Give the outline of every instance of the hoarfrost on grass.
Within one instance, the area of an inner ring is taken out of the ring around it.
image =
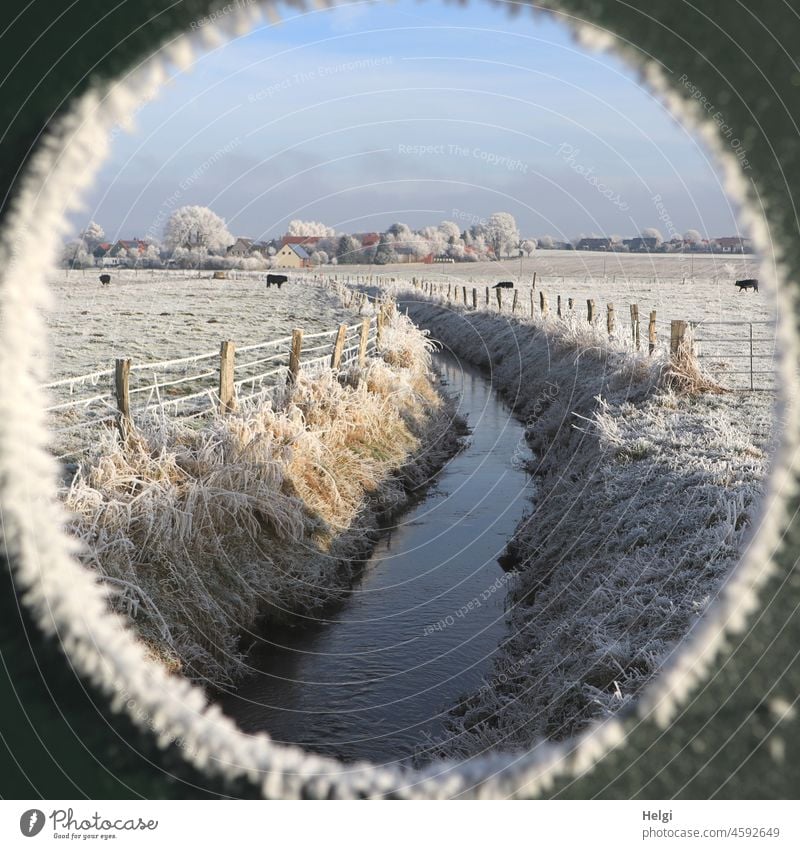
[[[517,415],[524,419],[535,490],[531,509],[510,540],[507,552],[517,571],[510,590],[510,634],[499,650],[492,675],[479,691],[467,694],[450,712],[448,732],[439,749],[446,756],[470,757],[490,749],[525,749],[538,739],[565,740],[593,720],[611,715],[636,698],[723,588],[731,569],[741,556],[767,471],[773,429],[771,393],[703,393],[693,384],[674,392],[674,372],[663,353],[651,358],[631,352],[629,345],[583,323],[513,317],[432,302],[400,281],[389,288],[416,322],[459,356],[487,369]]]

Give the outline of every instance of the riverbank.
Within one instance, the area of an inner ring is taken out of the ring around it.
[[[668,388],[673,384],[666,361],[637,354],[584,324],[550,318],[521,319],[433,303],[408,290],[397,295],[411,318],[456,355],[484,368],[526,426],[526,441],[534,456],[519,454],[534,476],[536,498],[508,544],[507,562],[516,569],[509,593],[511,610],[508,634],[485,683],[453,707],[438,752],[446,756],[470,757],[491,750],[520,750],[542,739],[561,740],[581,730],[592,720],[615,713],[636,698],[725,585],[729,571],[741,556],[767,469],[772,410],[768,394],[683,394]]]
[[[214,417],[198,428],[172,417],[138,422],[135,434],[126,444],[110,430],[82,463],[64,499],[73,517],[69,530],[81,544],[80,558],[108,587],[113,606],[127,616],[152,653],[174,671],[214,687],[230,687],[247,669],[242,639],[273,623],[314,616],[347,595],[359,563],[375,542],[381,522],[408,504],[459,446],[459,429],[454,423],[452,406],[439,395],[430,376],[430,342],[403,316],[394,311],[384,328],[378,357],[342,372],[300,373],[285,406]]]

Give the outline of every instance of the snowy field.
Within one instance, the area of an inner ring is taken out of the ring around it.
[[[309,280],[303,282],[299,272],[289,273],[291,283],[267,290],[263,281],[265,273],[232,272],[238,279],[212,280],[212,272],[162,271],[110,271],[113,283],[103,287],[98,281],[100,269],[54,273],[50,283],[55,301],[47,322],[50,328],[49,380],[110,368],[117,357],[131,358],[136,363],[180,358],[207,351],[218,351],[221,340],[233,340],[240,347],[288,335],[296,326],[308,333],[332,329],[339,321],[352,320],[352,313],[341,308],[333,294]]]

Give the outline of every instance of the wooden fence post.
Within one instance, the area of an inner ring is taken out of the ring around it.
[[[490,305],[490,297],[489,286],[485,287],[485,303],[487,307]]]
[[[335,370],[339,370],[341,363],[342,355],[344,348],[347,330],[347,324],[340,324],[334,343],[331,358],[331,369]]]
[[[557,316],[562,319],[562,296],[559,294],[557,297]]]
[[[637,351],[640,349],[640,336],[639,315],[638,304],[631,304],[630,307],[631,320],[632,334],[632,338],[634,346]]]
[[[289,363],[289,369],[288,382],[293,383],[296,379],[300,370],[302,346],[303,332],[301,329],[294,329],[292,333],[292,339]]]
[[[532,289],[534,289],[535,291],[537,273],[535,272],[534,271],[532,282]]]
[[[467,287],[466,286],[462,286],[463,294],[463,298],[464,306],[467,307],[468,305]]]
[[[549,309],[548,301],[546,293],[544,291],[540,291],[540,306],[541,314],[543,318],[547,316]]]
[[[119,415],[117,422],[119,431],[123,441],[127,440],[132,424],[130,410],[129,385],[129,379],[131,359],[115,359],[115,391]]]
[[[494,291],[496,291],[496,297],[498,306],[498,310],[502,312],[502,294],[501,289],[498,288]]]
[[[571,312],[574,308],[574,300],[571,296],[568,299],[568,308]]]
[[[473,310],[477,311],[478,307],[478,303],[477,288],[473,287],[472,290],[472,298]]]
[[[680,352],[685,348],[685,342],[686,332],[688,325],[686,321],[678,320],[671,320],[670,348],[670,354],[674,360]]]
[[[376,346],[380,345],[382,340],[383,330],[385,322],[385,306],[381,304],[376,315]]]
[[[369,318],[362,319],[358,353],[358,365],[362,368],[366,362],[366,353],[368,344],[370,324],[371,323]]]
[[[518,292],[515,288],[513,292],[512,305],[512,315],[516,312],[518,300]]]
[[[590,324],[593,324],[595,320],[596,310],[595,301],[591,299],[587,299],[587,319]]]
[[[613,304],[607,304],[607,331],[609,336],[612,336],[615,330],[615,309]]]
[[[231,341],[222,341],[220,349],[219,386],[219,413],[224,414],[234,411],[235,405],[234,369],[235,359],[235,344]]]
[[[649,354],[652,355],[656,347],[657,339],[656,310],[650,312],[649,319],[648,333],[649,345]]]

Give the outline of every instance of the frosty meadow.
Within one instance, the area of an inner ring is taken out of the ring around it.
[[[101,126],[115,144],[98,182],[57,229],[63,241],[30,308],[30,322],[50,343],[31,342],[17,396],[31,399],[36,427],[11,429],[11,444],[42,443],[32,465],[56,490],[24,527],[52,518],[58,557],[42,557],[43,575],[24,578],[36,608],[60,634],[62,613],[82,630],[64,645],[91,668],[115,704],[183,761],[257,785],[268,796],[511,796],[546,787],[553,762],[577,771],[620,738],[622,721],[645,714],[665,723],[677,704],[663,690],[688,692],[690,675],[675,685],[686,650],[733,599],[762,524],[783,422],[780,329],[793,305],[773,284],[779,268],[750,209],[742,226],[709,150],[684,130],[617,57],[581,53],[550,18],[532,35],[524,26],[458,28],[402,2],[373,25],[302,11],[277,35],[268,24],[196,61],[197,82],[173,67],[160,102],[138,107],[139,137],[117,132],[130,100],[103,104]],[[89,131],[73,157],[101,167]],[[198,39],[216,26],[211,17],[193,28]],[[25,487],[5,493],[12,512]],[[7,343],[27,352],[23,330]]]

